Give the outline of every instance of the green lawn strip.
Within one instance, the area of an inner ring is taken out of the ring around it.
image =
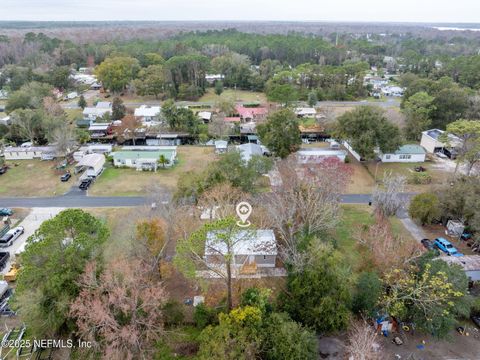
[[[361,230],[362,226],[370,226],[375,222],[369,210],[371,209],[366,205],[342,205],[342,209],[343,211],[341,220],[337,226],[333,236],[338,249],[345,257],[347,263],[351,265],[353,271],[355,272],[364,267],[365,264],[363,262],[366,249],[360,246],[355,238],[355,233]]]

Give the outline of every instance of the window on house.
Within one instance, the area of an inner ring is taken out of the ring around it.
[[[391,157],[391,155],[386,155],[386,159],[390,159]]]
[[[263,255],[263,259],[266,260],[266,255]]]

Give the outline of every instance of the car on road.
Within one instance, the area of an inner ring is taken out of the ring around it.
[[[441,238],[436,238],[434,244],[437,248],[446,254],[450,256],[454,256],[459,257],[464,256],[463,254],[459,253],[457,249],[447,240],[445,238],[439,237]]]
[[[67,173],[63,174],[60,178],[60,179],[62,182],[66,182],[71,178],[71,174],[70,173]]]
[[[83,190],[87,190],[91,184],[92,183],[92,179],[88,178],[88,179],[83,180],[79,186],[80,189]]]
[[[9,208],[0,208],[0,216],[11,216],[13,214],[13,210]]]
[[[427,250],[435,250],[435,248],[434,244],[431,240],[427,239],[423,239],[422,238],[421,243]]]
[[[0,238],[0,247],[7,247],[11,246],[14,241],[20,236],[24,233],[24,229],[21,225],[10,230],[4,235]]]

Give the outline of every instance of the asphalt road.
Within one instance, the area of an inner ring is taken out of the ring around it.
[[[49,208],[53,207],[72,208],[106,207],[132,207],[144,205],[147,203],[147,199],[143,197],[100,197],[80,196],[64,195],[66,196],[50,197],[40,197],[22,198],[18,197],[12,198],[0,198],[0,207],[19,208]]]
[[[66,194],[66,195],[54,197],[28,197],[24,198],[20,197],[0,198],[0,207],[19,208],[53,208],[57,207],[66,208],[78,208],[101,207],[135,207],[149,204],[149,200],[145,197],[97,197],[81,195]],[[367,204],[371,198],[371,194],[344,194],[341,199],[342,203],[351,204]]]

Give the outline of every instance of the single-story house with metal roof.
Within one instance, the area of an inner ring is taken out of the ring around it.
[[[31,160],[36,158],[44,160],[52,160],[57,157],[57,152],[56,147],[52,146],[21,146],[19,147],[8,147],[4,149],[4,154],[5,160]]]
[[[403,145],[399,147],[396,151],[392,153],[388,153],[384,154],[380,153],[379,156],[382,162],[410,162],[414,163],[421,162],[425,162],[426,157],[426,153],[425,149],[421,146],[416,144],[409,144],[407,145]]]
[[[345,157],[346,159],[347,152],[343,150],[338,150],[323,148],[306,148],[300,149],[297,153],[297,158],[299,163],[304,164],[313,163],[317,163],[327,158],[334,158],[332,157],[338,158],[341,162],[345,162]]]
[[[175,146],[167,146],[163,147],[159,146],[146,147],[138,147],[133,146],[121,148],[123,149],[112,153],[114,166],[119,167],[127,167],[134,168],[139,171],[147,170],[156,172],[159,167],[170,167],[174,164],[177,154]],[[163,163],[160,163],[160,158],[163,156],[167,162]]]
[[[461,257],[449,256],[442,256],[437,258],[444,261],[450,264],[455,264],[460,266],[464,270],[466,275],[470,281],[474,281],[476,282],[480,281],[480,255],[466,255]]]
[[[96,119],[101,117],[105,115],[107,113],[112,114],[112,106],[110,102],[98,102],[96,106],[94,107],[85,107],[83,111],[83,116],[85,120],[91,120],[95,121]]]
[[[307,107],[298,107],[300,108],[296,108],[295,111],[294,111],[297,116],[301,118],[306,117],[315,117],[317,113],[316,109],[315,108]]]
[[[135,109],[134,112],[134,117],[143,122],[147,124],[151,123],[158,122],[160,117],[161,111],[161,107],[157,106],[141,105],[140,107]]]
[[[234,255],[233,259],[235,267],[240,268],[251,265],[258,267],[267,267],[274,268],[276,264],[276,258],[278,253],[276,239],[273,230],[241,230],[234,235],[232,251]],[[208,265],[213,267],[223,265],[223,257],[228,254],[226,243],[219,239],[219,231],[212,231],[207,233],[204,256]]]

